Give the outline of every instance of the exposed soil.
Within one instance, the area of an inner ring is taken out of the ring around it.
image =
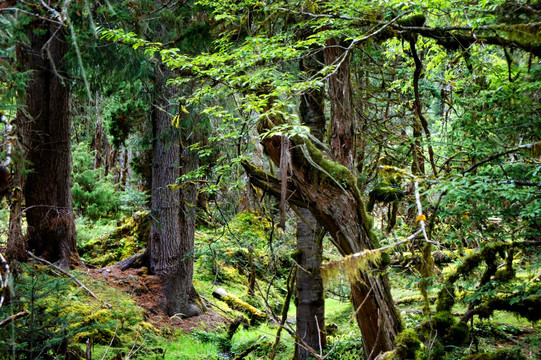
[[[120,270],[116,265],[95,269],[86,269],[86,274],[96,280],[106,281],[110,285],[126,293],[130,294],[137,304],[146,310],[146,319],[159,329],[168,326],[169,328],[180,329],[184,332],[190,332],[196,329],[212,330],[217,328],[228,322],[223,316],[209,309],[201,315],[185,319],[176,316],[170,317],[165,314],[160,307],[161,281],[159,277],[154,275],[147,275],[147,268]]]

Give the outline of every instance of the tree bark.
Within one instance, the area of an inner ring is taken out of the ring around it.
[[[355,116],[352,98],[348,54],[344,52],[343,47],[336,39],[329,39],[324,52],[326,65],[339,65],[328,81],[329,87],[328,93],[331,105],[331,134],[330,138],[331,152],[331,157],[336,161],[345,166],[351,171],[353,171],[354,162],[355,140]]]
[[[181,131],[171,126],[171,113],[177,113],[176,105],[170,102],[178,93],[178,89],[173,86],[165,84],[169,72],[164,73],[162,68],[158,68],[157,80],[159,97],[154,106],[153,119],[153,155],[151,209],[153,221],[150,236],[150,270],[161,277],[162,282],[163,307],[169,316],[181,314],[182,317],[191,317],[201,313],[201,309],[197,302],[199,298],[193,286],[193,249],[195,225],[195,212],[196,190],[195,185],[189,185],[181,189],[173,185],[182,174],[195,169],[196,159],[189,149],[181,146]]]
[[[325,312],[324,291],[321,273],[322,251],[322,236],[320,236],[323,230],[319,225],[309,210],[305,208],[299,208],[298,211],[302,219],[298,219],[297,224],[297,243],[298,255],[297,260],[298,264],[297,271],[296,330],[298,335],[302,340],[306,344],[319,353],[326,346],[325,325]],[[300,360],[308,359],[311,355],[302,345],[296,344],[295,359]]]
[[[298,264],[296,272],[296,331],[302,342],[318,352],[322,351],[326,344],[325,321],[325,304],[323,283],[321,273],[323,228],[318,224],[317,220],[307,208],[299,207],[297,225],[297,249],[298,255],[296,259]],[[323,139],[326,120],[324,113],[324,98],[323,89],[317,89],[302,95],[299,110],[302,123],[310,128],[311,134],[319,140]],[[311,355],[309,351],[300,344],[296,343],[295,350],[295,360],[307,360]],[[318,67],[318,63],[313,59],[306,59],[300,63],[301,70],[310,71]]]
[[[58,28],[46,22],[34,21],[32,29],[27,32],[30,45],[20,44],[17,48],[17,56],[22,71],[30,72],[26,92],[26,107],[21,120],[22,141],[25,159],[30,163],[31,171],[27,176],[23,191],[26,203],[26,215],[28,226],[28,248],[37,255],[52,262],[59,262],[64,267],[80,263],[76,248],[76,237],[71,190],[71,131],[70,92],[63,68],[62,60],[69,48],[63,28]]]

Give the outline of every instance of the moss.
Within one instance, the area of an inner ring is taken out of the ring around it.
[[[89,241],[79,248],[80,256],[84,259],[86,263],[101,267],[113,264],[130,256],[145,248],[148,241],[151,223],[150,218],[147,212],[137,212],[131,216],[120,219],[117,223],[117,227],[111,232]]]
[[[464,322],[460,322],[451,326],[448,330],[443,339],[443,341],[446,345],[450,345],[459,346],[468,343],[470,340],[470,332],[468,326]]]
[[[233,308],[247,314],[250,319],[251,326],[264,321],[268,319],[265,313],[249,304],[241,300],[235,296],[230,294],[228,294],[221,297],[220,300],[224,302]]]
[[[457,321],[451,313],[447,311],[440,311],[435,314],[431,319],[432,327],[437,330],[438,334],[446,334],[450,327],[454,326]]]
[[[398,359],[396,353],[396,351],[389,351],[380,355],[379,358],[381,360],[396,360]]]
[[[402,26],[411,26],[420,27],[424,25],[426,20],[426,16],[424,14],[420,13],[416,13],[409,16],[404,17],[396,21],[398,22],[396,23]]]
[[[409,359],[414,360],[422,344],[414,330],[408,329],[398,334],[395,340],[397,358],[401,360],[405,360]]]
[[[461,360],[525,360],[528,358],[522,354],[520,349],[504,349],[496,351],[496,352],[471,355],[461,358]]]
[[[451,285],[446,283],[442,289],[438,294],[436,309],[437,312],[447,311],[451,311],[455,303],[455,296],[454,287]]]
[[[385,269],[386,268],[391,264],[391,258],[388,252],[383,252],[381,256],[378,268],[381,270]]]
[[[85,343],[87,339],[91,339],[93,344],[109,345],[112,341],[112,346],[121,346],[120,337],[116,335],[113,331],[107,328],[101,327],[96,327],[91,330],[79,333],[72,340],[77,343]]]
[[[344,187],[356,188],[356,178],[348,168],[336,162],[324,158],[320,150],[316,148],[312,142],[303,139],[304,144],[305,144],[312,161],[323,169],[327,173],[320,176],[320,181],[323,182],[327,181],[328,182],[337,183]],[[313,169],[316,171],[321,172],[321,169]]]
[[[402,199],[405,195],[400,187],[393,185],[381,184],[376,187],[370,192],[370,196],[374,198],[375,201],[388,203],[396,201]]]

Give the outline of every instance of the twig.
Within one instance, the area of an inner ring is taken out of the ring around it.
[[[111,340],[101,360],[105,360],[105,358],[109,350],[113,343],[117,333],[118,328],[118,324],[117,322],[115,329],[115,331]]]
[[[135,348],[136,344],[135,342],[125,359],[126,360],[128,360],[134,355],[138,352],[139,352],[148,338],[149,335],[147,334],[140,345],[136,348],[136,349]]]
[[[0,328],[13,321],[18,318],[25,316],[29,314],[27,311],[23,311],[16,314],[12,315],[0,322]]]
[[[94,298],[102,303],[109,308],[112,308],[112,305],[99,299],[92,291],[83,284],[74,276],[70,274],[66,271],[59,267],[46,260],[35,255],[32,252],[28,251],[27,253],[34,259],[47,265],[58,271],[64,275],[70,278],[86,291]]]

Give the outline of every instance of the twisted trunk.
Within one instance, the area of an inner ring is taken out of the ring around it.
[[[346,256],[365,250],[375,248],[376,242],[371,233],[372,224],[367,214],[353,173],[354,125],[348,64],[346,54],[341,54],[337,44],[331,43],[326,52],[326,64],[341,63],[329,81],[332,124],[331,147],[333,161],[328,160],[309,140],[296,136],[292,136],[291,171],[292,175],[288,181],[288,198],[291,203],[307,207],[317,220],[330,233],[334,244],[342,255]],[[391,296],[388,278],[383,270],[375,268],[370,271],[359,273],[359,280],[351,284],[353,303],[357,320],[363,336],[364,359],[372,360],[382,353],[393,349],[395,337],[401,329],[400,319]],[[245,163],[244,165],[254,184],[272,192],[280,194],[279,181]],[[262,140],[265,151],[275,164],[280,164],[281,135],[276,135]],[[261,133],[282,123],[282,119],[277,116],[261,116],[257,127]]]

